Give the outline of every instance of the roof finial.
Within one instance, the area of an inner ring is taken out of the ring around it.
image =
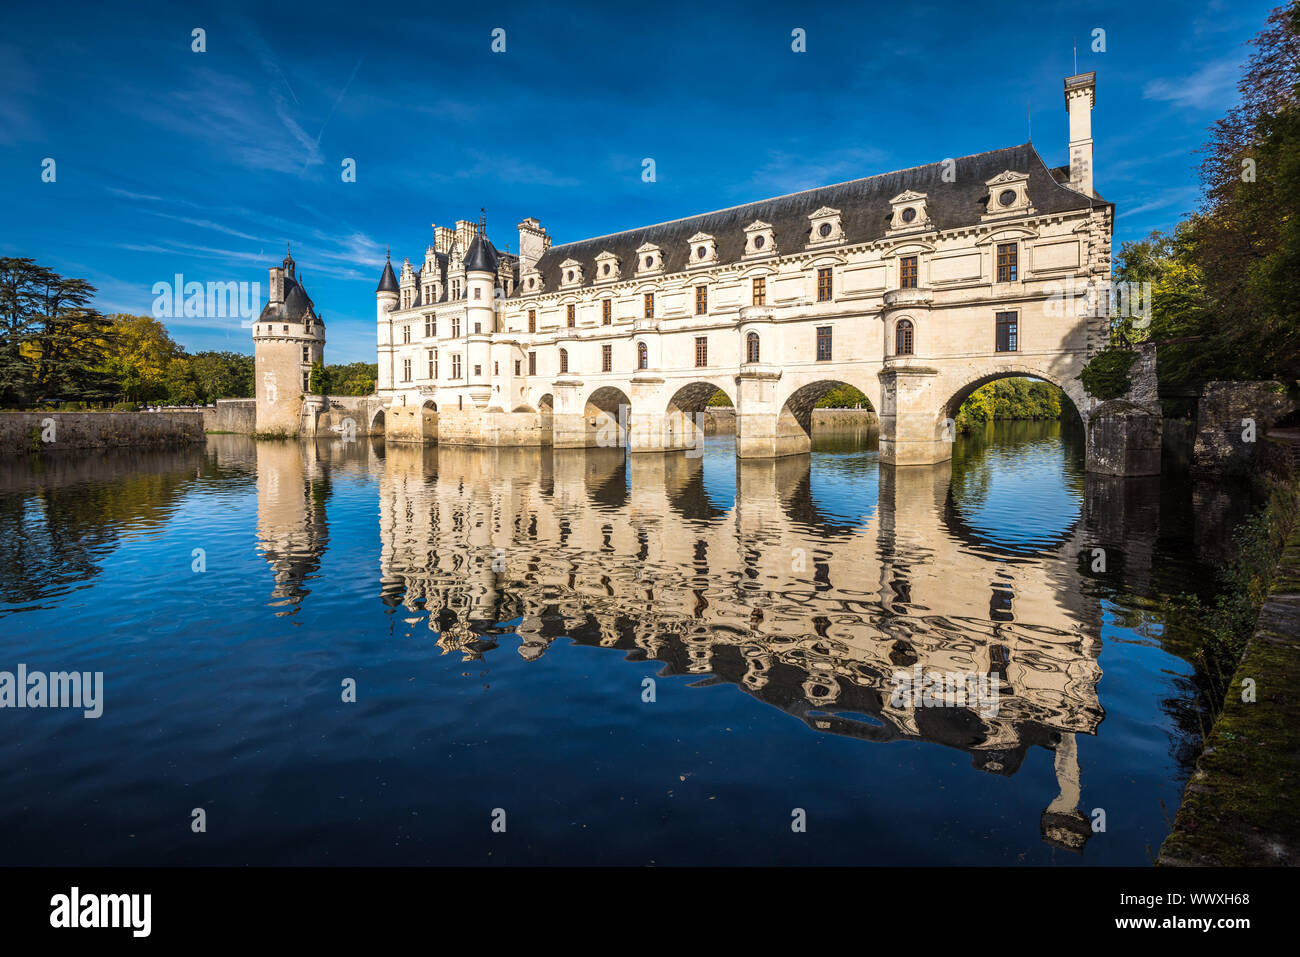
[[[1074,71],[1073,75],[1078,75],[1077,64],[1077,36],[1073,38]]]
[[[391,262],[391,250],[390,246],[386,244],[386,261]]]

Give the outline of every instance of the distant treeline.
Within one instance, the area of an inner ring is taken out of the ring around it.
[[[227,351],[188,352],[172,339],[163,323],[153,317],[123,314],[104,315],[91,306],[96,288],[82,279],[68,279],[26,258],[0,258],[0,408],[88,408],[147,404],[204,405],[221,398],[245,398],[254,396],[254,357]],[[378,364],[357,363],[323,367],[313,381],[328,385],[329,394],[368,395],[374,391]]]
[[[955,419],[958,430],[964,432],[996,420],[1056,420],[1062,416],[1061,390],[1048,382],[1023,378],[1004,378],[987,384],[975,390],[963,403]]]

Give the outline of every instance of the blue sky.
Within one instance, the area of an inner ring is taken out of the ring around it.
[[[98,3],[9,4],[0,15],[0,255],[25,256],[98,285],[101,310],[149,313],[159,281],[261,281],[290,240],[307,288],[328,325],[327,361],[374,360],[374,293],[387,245],[418,262],[438,225],[486,214],[490,237],[516,250],[516,223],[535,215],[558,244],[821,185],[1024,142],[1029,111],[1033,142],[1050,166],[1066,163],[1067,131],[1062,85],[1078,37],[1078,68],[1099,74],[1094,124],[1096,188],[1117,206],[1116,244],[1171,225],[1197,205],[1196,155],[1210,124],[1235,102],[1238,71],[1274,2],[958,3],[530,4],[130,4],[130,11]],[[249,331],[236,319],[167,319],[171,333],[187,348],[252,352]],[[807,53],[791,52],[793,29],[806,30]],[[195,27],[206,30],[206,53],[190,50]],[[56,182],[41,182],[42,161],[56,160]],[[505,29],[506,52],[491,52],[493,29]],[[657,181],[642,181],[642,159],[655,159]],[[340,176],[346,157],[356,160],[356,183]],[[1096,28],[1105,29],[1105,53],[1090,50]]]

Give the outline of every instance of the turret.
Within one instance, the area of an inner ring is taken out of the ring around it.
[[[325,329],[300,278],[296,276],[296,266],[290,254],[286,256],[281,266],[270,268],[271,292],[267,304],[253,327],[255,367],[256,430],[265,433],[298,434],[301,428],[302,396],[309,391],[311,366],[324,358]]]
[[[378,380],[377,388],[384,389],[391,388],[394,380],[392,328],[388,313],[397,306],[399,295],[399,286],[391,264],[391,256],[386,252],[386,263],[376,291]]]

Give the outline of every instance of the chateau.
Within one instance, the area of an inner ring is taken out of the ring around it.
[[[736,408],[737,455],[768,458],[808,451],[811,410],[820,397],[841,382],[860,389],[880,416],[881,461],[898,465],[940,462],[951,456],[952,417],[972,390],[1002,376],[1032,376],[1057,384],[1087,421],[1092,405],[1076,376],[1090,356],[1108,342],[1108,319],[1092,313],[1085,298],[1062,300],[1061,290],[1109,280],[1114,207],[1094,190],[1091,127],[1095,73],[1067,77],[1063,90],[1069,121],[1068,165],[1050,168],[1029,142],[557,246],[536,218],[519,223],[517,254],[499,251],[481,221],[438,227],[420,265],[386,262],[377,289],[378,399],[359,405],[360,428],[395,441],[492,446],[627,446],[632,453],[685,449],[698,441],[696,415],[719,388]],[[256,328],[259,431],[269,390],[296,389],[323,347],[323,328],[287,257],[281,270],[272,269],[272,298]],[[299,402],[267,401],[267,421],[304,422],[313,416]]]

